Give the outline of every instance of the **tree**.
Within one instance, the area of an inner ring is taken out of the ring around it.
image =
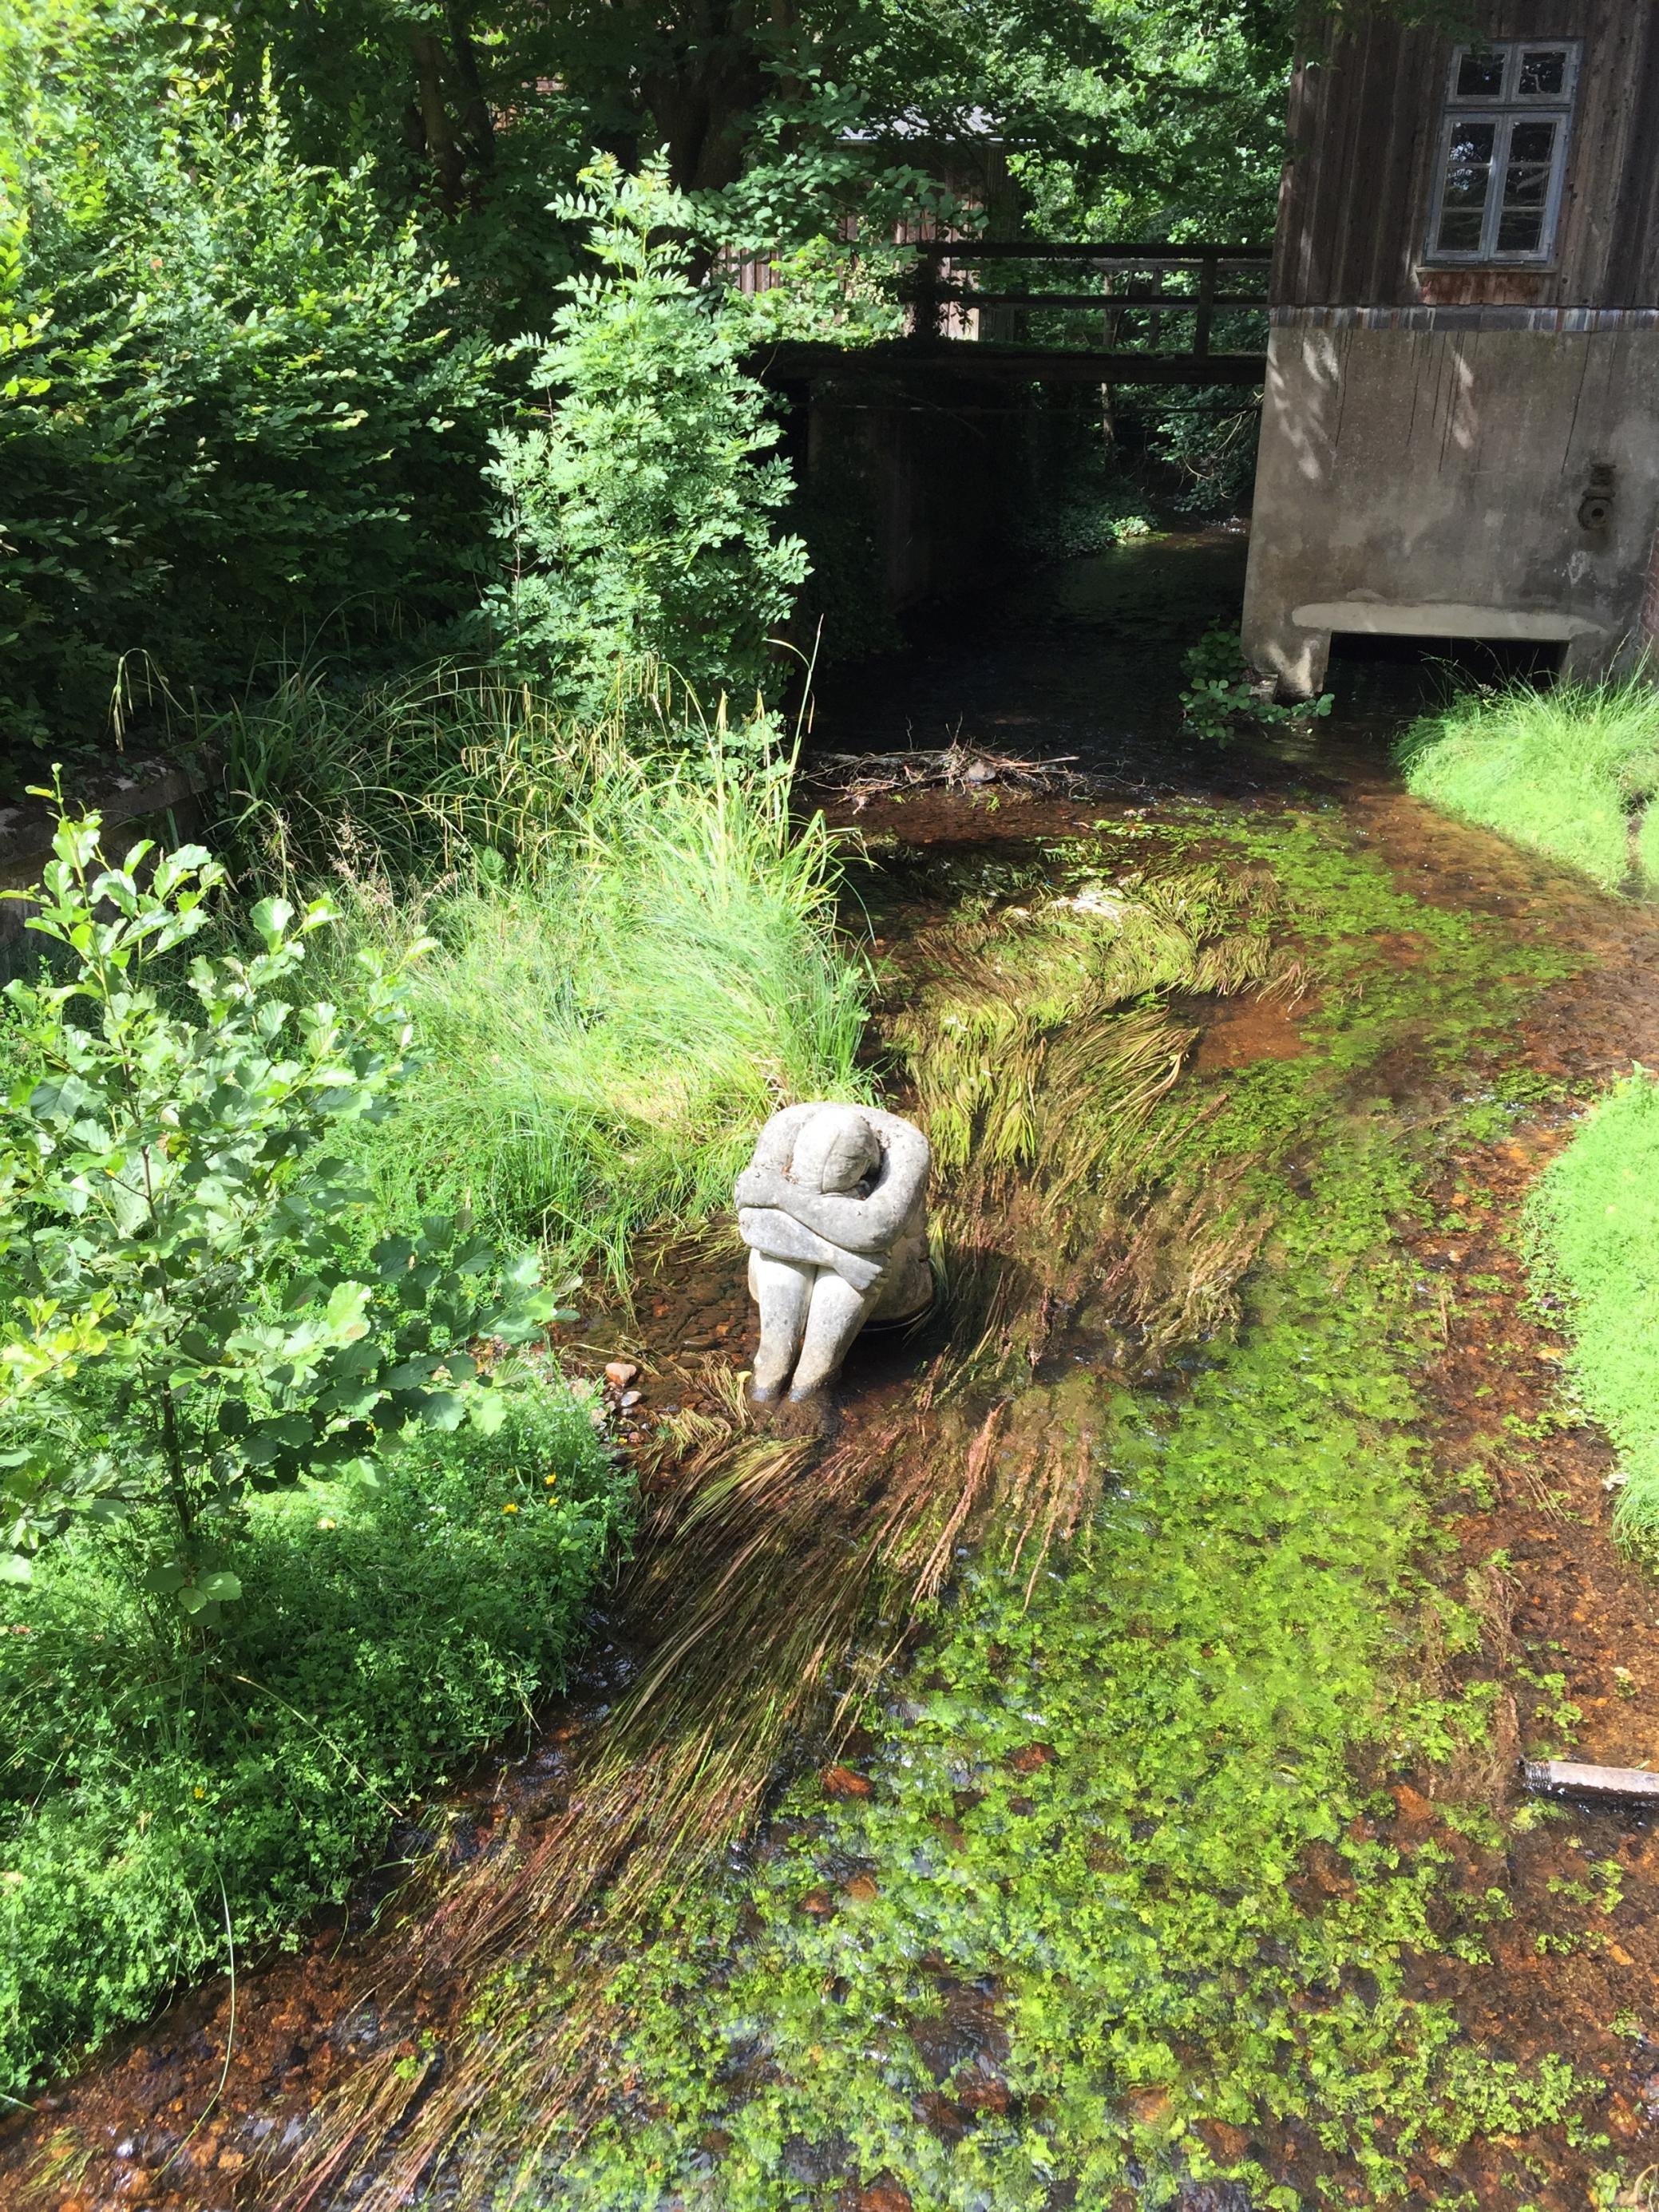
[[[504,495],[510,577],[488,599],[506,653],[582,712],[601,708],[623,662],[663,661],[700,695],[756,690],[763,677],[769,634],[787,618],[807,567],[799,540],[775,535],[771,520],[791,490],[763,387],[745,374],[711,296],[686,274],[691,211],[656,167],[631,178],[608,155],[583,173],[586,191],[560,211],[591,223],[591,248],[605,271],[574,279],[535,368],[545,412],[537,427],[499,434],[495,477]]]

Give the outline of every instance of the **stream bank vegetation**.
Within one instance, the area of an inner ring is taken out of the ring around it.
[[[1420,718],[1400,739],[1399,756],[1409,790],[1431,804],[1582,871],[1609,892],[1659,884],[1659,813],[1650,804],[1659,793],[1659,692],[1648,677],[1594,684],[1560,682],[1542,691],[1523,683],[1468,691],[1437,713]]]
[[[1547,950],[1408,896],[1317,817],[1232,822],[1197,812],[1150,842],[1105,823],[899,943],[878,1026],[938,1145],[948,1329],[908,1391],[825,1448],[705,1415],[672,1435],[623,1613],[639,1631],[639,1673],[575,1771],[568,1800],[468,1875],[430,1875],[376,1984],[392,2019],[427,2021],[411,2063],[392,2034],[329,2100],[276,2194],[286,2204],[351,2189],[379,2212],[428,2175],[462,2203],[829,2205],[848,2186],[901,2191],[922,2212],[983,2202],[1036,2211],[1065,2183],[1087,2201],[1173,2203],[1193,2179],[1232,2176],[1267,2206],[1304,2201],[1274,2170],[1395,2199],[1413,2160],[1492,2136],[1511,2141],[1517,2203],[1550,2128],[1588,2146],[1584,2084],[1556,2059],[1523,2067],[1468,2041],[1449,2008],[1411,1993],[1414,1954],[1482,1959],[1503,1899],[1455,1882],[1443,1850],[1401,1854],[1372,1825],[1400,1771],[1440,1771],[1448,1818],[1492,1833],[1480,1778],[1507,1755],[1476,1614],[1422,1575],[1433,1514],[1413,1381],[1435,1319],[1395,1234],[1422,1212],[1421,1176],[1468,1121],[1471,1066],[1490,1076],[1528,994],[1563,969]],[[1206,1081],[1194,1076],[1194,1007],[1233,1005],[1304,1042]],[[758,1843],[732,1857],[803,1729],[829,1767],[799,1776]],[[1403,966],[1378,948],[1404,933],[1419,953]]]
[[[511,1352],[554,1315],[537,1271],[623,1265],[638,1226],[697,1218],[723,1200],[753,1127],[786,1097],[854,1092],[867,970],[832,933],[839,860],[820,820],[791,822],[792,761],[770,725],[702,726],[642,673],[607,726],[586,727],[504,678],[441,677],[341,706],[295,679],[236,732],[242,784],[228,848],[288,885],[245,909],[204,848],[104,862],[94,823],[65,819],[40,920],[70,963],[8,993],[4,1271],[9,1297],[0,1694],[9,1751],[0,1790],[5,1952],[0,2086],[12,2098],[81,2044],[148,2011],[177,1978],[235,1962],[344,1892],[367,1852],[470,1754],[501,1740],[562,1683],[600,1577],[628,1540],[634,1486],[544,1349]],[[672,724],[655,749],[641,742],[646,696]]]
[[[1564,1153],[1546,1170],[1528,1208],[1528,1236],[1534,1285],[1558,1305],[1574,1342],[1570,1370],[1585,1410],[1604,1429],[1620,1455],[1617,1515],[1620,1529],[1650,1559],[1659,1559],[1659,1082],[1640,1066],[1595,1106]]]
[[[621,1286],[630,1237],[665,1218],[696,1219],[726,1202],[745,1145],[781,1100],[866,1092],[856,1060],[868,996],[868,969],[836,921],[842,861],[820,812],[792,811],[797,745],[758,703],[746,718],[729,717],[722,698],[709,716],[671,672],[649,661],[618,669],[605,715],[589,721],[498,671],[444,670],[374,690],[346,706],[297,673],[269,702],[222,725],[237,843],[280,879],[329,874],[338,918],[322,954],[328,975],[343,982],[366,957],[390,961],[422,943],[404,988],[425,1055],[397,1115],[367,1134],[362,1156],[381,1207],[394,1215],[465,1201],[483,1223],[543,1242],[567,1269],[601,1263]]]

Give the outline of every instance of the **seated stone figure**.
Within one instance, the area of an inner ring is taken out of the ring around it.
[[[880,1109],[814,1103],[785,1109],[769,1121],[735,1187],[740,1231],[750,1249],[749,1284],[760,1310],[761,1334],[751,1391],[757,1404],[775,1401],[788,1384],[792,1401],[810,1399],[835,1376],[857,1331],[871,1318],[899,1321],[922,1312],[933,1299],[925,1209],[931,1155],[926,1138],[908,1122]]]

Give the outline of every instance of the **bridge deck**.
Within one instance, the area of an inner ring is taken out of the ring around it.
[[[1266,379],[1267,356],[1255,354],[1090,350],[942,338],[903,337],[851,348],[818,342],[779,343],[754,357],[753,368],[767,382],[776,384],[896,377],[938,381],[942,376],[966,380],[1102,385],[1255,386]]]

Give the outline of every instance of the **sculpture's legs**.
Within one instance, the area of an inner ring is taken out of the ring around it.
[[[831,1268],[820,1269],[811,1289],[804,1338],[790,1393],[793,1401],[811,1396],[836,1375],[849,1346],[862,1323],[878,1285],[867,1293],[856,1290]]]
[[[749,1270],[750,1288],[760,1311],[760,1340],[752,1373],[751,1395],[757,1403],[769,1403],[780,1395],[794,1366],[806,1328],[816,1270],[811,1267],[751,1252]]]

